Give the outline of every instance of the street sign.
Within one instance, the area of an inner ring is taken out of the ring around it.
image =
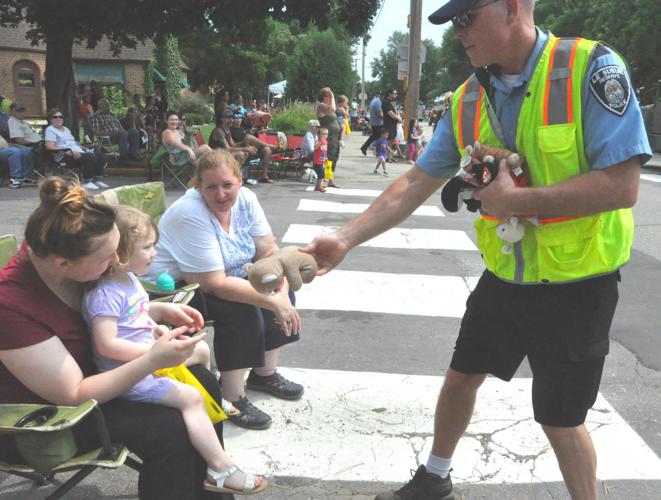
[[[399,61],[408,61],[409,50],[409,46],[408,41],[404,42],[400,42],[397,47],[396,52],[398,62]],[[420,62],[423,63],[426,61],[426,47],[423,45],[421,45],[420,50]]]
[[[404,75],[408,73],[408,62],[407,60],[405,61],[399,61],[397,67],[397,79],[401,81],[402,80],[404,79]]]
[[[363,92],[361,92],[359,96],[359,99],[364,100],[368,98],[367,93]]]

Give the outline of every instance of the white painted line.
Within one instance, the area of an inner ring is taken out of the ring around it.
[[[318,310],[360,311],[376,313],[410,315],[432,317],[446,317],[461,318],[465,310],[465,303],[470,291],[466,279],[456,276],[442,276],[335,270],[328,274],[317,278],[297,292],[297,309]]]
[[[284,376],[305,385],[306,392],[301,400],[294,402],[284,401],[248,390],[250,400],[273,417],[273,425],[266,431],[254,431],[238,428],[231,424],[225,426],[226,449],[245,470],[276,475],[342,481],[404,482],[410,479],[409,470],[426,461],[432,442],[434,408],[443,377],[289,368],[278,368]],[[509,383],[488,377],[479,393],[472,421],[454,456],[452,479],[457,483],[503,484],[561,481],[556,459],[540,427],[531,417],[531,379],[514,379]],[[661,480],[661,460],[600,394],[593,410],[588,414],[587,427],[592,433],[598,457],[598,477],[602,480]]]
[[[369,204],[359,204],[307,199],[301,199],[297,210],[304,211],[332,212],[337,213],[362,213],[368,208]],[[445,217],[444,213],[437,206],[423,205],[414,211],[412,215],[441,217]]]
[[[360,245],[367,247],[411,249],[465,250],[476,252],[477,248],[465,232],[457,230],[415,229],[403,228],[393,228]],[[283,243],[307,243],[317,236],[337,229],[338,227],[317,225],[291,224],[282,239]]]
[[[326,194],[339,195],[350,196],[377,197],[384,192],[380,190],[360,189],[350,189],[340,188],[326,187]],[[306,188],[306,191],[310,192],[314,191],[314,186],[310,186]]]
[[[645,180],[658,183],[661,183],[661,175],[655,174],[641,174],[640,177],[641,180]]]

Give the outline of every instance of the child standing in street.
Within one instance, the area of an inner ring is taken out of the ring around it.
[[[375,174],[379,174],[379,166],[381,166],[383,170],[383,176],[388,176],[389,175],[386,169],[386,160],[390,153],[388,141],[388,129],[381,130],[381,137],[374,142],[376,151],[377,163],[375,168],[373,172]]]
[[[155,336],[160,336],[169,331],[166,326],[157,326],[149,316],[149,298],[135,275],[145,274],[156,252],[155,245],[158,239],[158,229],[149,216],[132,207],[120,206],[117,210],[116,224],[121,235],[117,252],[120,261],[83,296],[83,315],[91,330],[93,339],[94,358],[100,371],[107,371],[134,359],[147,352],[155,341]],[[210,491],[250,495],[263,491],[268,483],[264,478],[243,472],[224,451],[205,407],[202,395],[199,390],[168,377],[151,374],[140,381],[122,397],[134,401],[168,406],[180,410],[192,444],[208,464],[207,477],[203,487]],[[210,353],[206,343],[200,341],[186,365],[203,364],[209,367]]]
[[[326,188],[324,187],[323,182],[325,175],[325,164],[328,158],[327,154],[328,146],[328,129],[324,128],[320,128],[317,130],[318,138],[315,144],[313,159],[313,168],[318,177],[316,183],[314,191],[325,192]]]

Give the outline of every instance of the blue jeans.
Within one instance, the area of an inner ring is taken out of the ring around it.
[[[32,148],[26,147],[14,147],[10,146],[10,147],[0,149],[0,160],[8,162],[9,167],[10,177],[20,179],[27,177],[32,173],[34,166],[34,156]]]
[[[119,134],[118,139],[120,157],[124,158],[128,156],[134,158],[138,156],[141,137],[140,130],[133,128]]]

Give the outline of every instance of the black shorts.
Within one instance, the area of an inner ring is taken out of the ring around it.
[[[264,366],[266,351],[270,351],[289,343],[299,340],[299,334],[293,334],[287,338],[279,324],[275,322],[275,315],[271,311],[249,304],[224,300],[205,293],[206,319],[215,320],[213,347],[217,367],[221,371],[228,371],[238,369]],[[203,310],[197,293],[190,305]],[[289,295],[291,301],[295,306],[295,297],[294,292],[290,290]]]
[[[489,373],[509,382],[526,355],[533,374],[532,400],[535,420],[541,424],[560,427],[572,427],[582,424],[598,393],[605,358],[609,350],[609,332],[618,299],[619,272],[568,284],[546,285],[515,285],[502,281],[486,270],[466,302],[466,308],[451,364],[452,369],[462,373]]]

